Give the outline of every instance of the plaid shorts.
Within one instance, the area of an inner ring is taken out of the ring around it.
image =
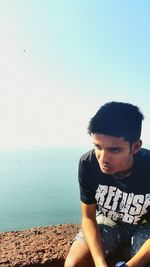
[[[146,224],[136,225],[130,224],[122,222],[115,222],[101,214],[98,214],[96,217],[98,226],[100,230],[103,247],[105,255],[107,256],[111,253],[113,253],[117,250],[120,245],[128,245],[130,248],[130,255],[131,257],[137,253],[137,252],[146,240],[150,238],[150,224],[144,223]],[[85,242],[82,231],[80,229],[80,231],[75,238],[75,240],[80,240],[81,242]]]

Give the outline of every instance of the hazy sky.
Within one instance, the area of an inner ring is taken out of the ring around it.
[[[150,23],[150,0],[144,0],[109,1],[94,0],[0,0],[0,109],[0,148],[22,148],[63,147],[89,147],[90,139],[86,132],[86,128],[89,120],[101,105],[108,101],[127,101],[139,106],[145,115],[145,119],[143,127],[143,137],[144,145],[150,145]]]

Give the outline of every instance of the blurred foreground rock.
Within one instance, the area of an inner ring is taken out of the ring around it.
[[[71,242],[74,238],[80,227],[79,225],[67,224],[62,225],[53,226],[45,227],[39,227],[21,231],[15,231],[0,233],[0,267],[20,267],[24,266],[29,267],[33,266],[36,267],[40,266],[51,267],[61,267],[64,265],[64,261],[71,245]],[[108,260],[110,266],[112,266],[114,257]],[[118,258],[119,254],[117,254],[115,258],[116,263],[116,257]]]

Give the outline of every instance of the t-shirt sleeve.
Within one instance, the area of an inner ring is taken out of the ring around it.
[[[83,203],[88,204],[92,204],[96,203],[95,197],[95,193],[92,189],[91,182],[92,176],[91,178],[87,167],[84,161],[83,162],[81,158],[79,162],[78,173],[78,177],[80,192],[80,199]]]

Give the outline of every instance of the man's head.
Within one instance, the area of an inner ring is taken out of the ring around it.
[[[140,139],[141,131],[141,127],[143,116],[137,107],[127,103],[117,102],[110,102],[101,107],[96,114],[91,120],[89,124],[88,131],[92,137],[95,148],[95,154],[99,164],[101,170],[106,174],[127,174],[130,170],[133,164],[133,155],[137,153],[140,149],[142,143]]]
[[[88,132],[90,135],[93,134],[103,134],[112,136],[117,137],[123,137],[125,141],[129,141],[130,145],[131,144],[140,139],[141,131],[142,121],[144,118],[138,107],[128,103],[118,102],[108,102],[99,109],[95,115],[90,121],[88,128]]]

